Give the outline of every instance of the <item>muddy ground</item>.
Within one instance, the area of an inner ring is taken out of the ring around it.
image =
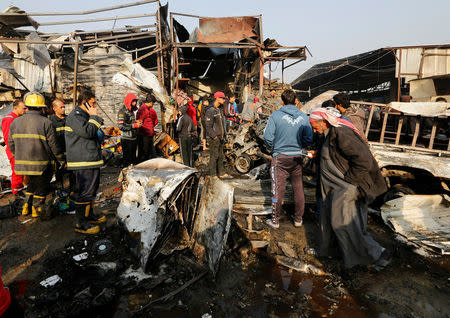
[[[139,270],[135,243],[118,223],[114,215],[121,192],[117,179],[119,168],[102,169],[101,195],[96,210],[109,216],[107,224],[99,234],[88,238],[73,231],[74,215],[60,215],[49,221],[32,220],[28,217],[0,220],[0,261],[3,271],[3,279],[24,306],[28,317],[279,317],[450,317],[450,269],[448,257],[423,257],[414,253],[406,246],[395,241],[395,235],[377,217],[370,217],[369,224],[370,233],[383,245],[396,251],[392,264],[381,273],[375,273],[365,266],[345,271],[340,260],[318,258],[314,253],[318,246],[318,227],[312,212],[313,207],[308,207],[303,228],[294,228],[288,216],[282,216],[280,229],[270,230],[262,223],[264,216],[254,220],[255,235],[245,231],[247,221],[244,215],[235,214],[227,248],[215,278],[197,263],[189,249],[179,249],[154,261],[147,276]],[[273,256],[286,254],[280,247],[280,242],[287,244],[298,258],[323,270],[326,275],[318,276],[292,271],[276,262]],[[270,242],[266,248],[252,249],[248,240],[253,235]],[[38,283],[56,273],[63,280],[52,287],[44,288]],[[88,253],[87,259],[75,261],[72,256]],[[7,196],[1,199],[0,204],[5,204],[12,198]],[[286,206],[285,210],[288,215],[293,208]]]

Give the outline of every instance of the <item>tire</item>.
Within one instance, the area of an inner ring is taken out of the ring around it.
[[[253,160],[248,155],[244,154],[235,159],[234,164],[235,168],[239,173],[244,174],[248,173],[252,168],[253,166]]]

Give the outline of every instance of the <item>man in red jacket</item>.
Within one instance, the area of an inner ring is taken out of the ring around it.
[[[139,162],[145,161],[151,158],[155,158],[156,156],[153,139],[155,134],[155,127],[158,123],[157,113],[153,108],[153,106],[156,101],[155,97],[151,95],[147,95],[145,102],[141,106],[138,111],[136,115],[136,120],[141,122],[142,124],[137,133],[138,143],[138,152]]]
[[[14,166],[15,162],[14,157],[9,147],[8,140],[10,126],[13,121],[20,116],[24,115],[27,109],[23,101],[21,100],[15,100],[13,104],[13,111],[2,119],[1,125],[2,127],[3,137],[6,144],[6,153],[11,165],[12,173],[11,179],[11,183],[12,193],[15,194],[23,187],[23,177],[15,174],[14,170]]]
[[[188,103],[187,111],[187,115],[193,120],[195,127],[197,127],[197,115],[196,117],[197,112],[195,106],[194,108],[194,104],[193,97],[190,97],[190,99]]]

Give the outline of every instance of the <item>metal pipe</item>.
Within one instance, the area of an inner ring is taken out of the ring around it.
[[[183,13],[171,12],[171,14],[176,15],[189,17],[200,18],[218,18],[216,17],[200,16],[196,15],[188,14]],[[229,18],[236,18],[253,17],[260,17],[260,15],[248,15],[244,16],[238,16],[226,17]]]
[[[156,27],[156,24],[146,24],[148,25],[130,26],[121,28],[117,28],[101,30],[97,30],[78,32],[74,32],[75,35],[82,35],[96,33],[104,33],[120,31],[125,31],[131,29],[135,29],[140,28],[138,29],[148,28],[152,28]],[[46,36],[48,35],[44,35],[42,36]]]
[[[156,15],[154,12],[150,14],[131,15],[127,16],[120,16],[104,18],[98,18],[79,20],[59,21],[54,22],[50,22],[40,23],[40,26],[45,26],[58,25],[69,24],[88,23],[93,22],[108,21],[126,19],[138,18],[147,17],[151,17]]]
[[[213,44],[215,43],[207,44],[197,42],[189,43],[184,42],[182,43],[177,43],[178,48],[179,47],[192,47],[209,48],[213,47],[222,48],[246,48],[253,49],[258,48],[258,46],[249,44],[244,45],[232,44]]]
[[[166,46],[158,48],[150,52],[145,54],[138,58],[133,61],[133,63],[136,63],[142,60],[143,59],[147,58],[147,57],[152,55],[162,50],[163,50],[168,47],[167,44]]]
[[[400,102],[401,94],[401,73],[402,55],[402,49],[400,49],[398,50],[400,57],[399,55],[399,60],[398,77],[398,88],[397,97],[397,101]]]
[[[162,47],[163,44],[162,39],[161,15],[161,8],[159,0],[158,3],[158,16],[157,25],[158,35],[159,47]],[[159,51],[157,56],[157,60],[158,60],[160,65],[161,71],[160,78],[161,76],[160,84],[164,87],[165,76],[164,71],[164,60],[162,52],[163,51]],[[166,126],[165,119],[163,120],[164,116],[162,116],[162,120],[161,120],[163,127],[163,131],[166,131]]]
[[[304,60],[303,59],[299,60],[290,64],[283,68],[286,69],[294,65],[299,63],[300,62]]]
[[[271,62],[269,62],[268,66],[269,64],[269,88],[271,84],[271,76],[272,72],[271,67]]]
[[[393,47],[389,47],[383,48],[384,50],[401,49],[418,48],[441,48],[450,47],[450,44],[444,44],[440,45],[425,45],[411,46]]]
[[[50,44],[69,45],[74,45],[78,42],[62,41],[53,41],[33,40],[25,40],[19,39],[21,40],[13,39],[0,38],[0,43],[13,43],[32,44]]]
[[[147,35],[147,36],[136,37],[130,38],[121,39],[106,41],[102,43],[109,44],[116,44],[117,46],[117,43],[131,41],[141,40],[146,39],[153,38],[155,37],[151,35]],[[89,43],[82,46],[86,47],[95,46],[99,44],[97,43]]]
[[[127,4],[109,7],[98,9],[84,11],[64,12],[35,12],[27,13],[27,15],[32,16],[45,16],[66,15],[84,15],[101,12],[109,11],[119,9],[141,5],[156,2],[160,0],[142,0],[144,1],[140,1]]]
[[[73,90],[73,105],[74,109],[76,105],[77,91],[77,80],[78,62],[79,49],[79,45],[77,42],[75,45],[74,65],[74,71]]]
[[[160,39],[160,31],[161,33],[160,24],[160,3],[158,2],[157,14],[156,19],[157,25],[156,36],[155,41],[157,48],[161,47],[159,39]],[[159,56],[160,55],[159,52],[156,59],[157,61],[158,80],[161,84],[161,66]],[[136,58],[134,59],[137,59],[137,55],[136,53]]]
[[[260,57],[260,64],[259,81],[259,94],[261,97],[263,92],[264,76],[264,61],[263,57]]]
[[[139,32],[126,34],[116,35],[106,37],[102,37],[86,40],[81,41],[78,43],[83,44],[95,42],[102,41],[113,40],[117,39],[130,37],[130,38],[138,36],[151,34],[155,34],[155,31],[146,31],[144,32]]]
[[[270,50],[285,49],[306,49],[306,46],[281,46],[279,47],[266,47],[264,48]]]
[[[261,45],[265,44],[264,43],[263,36],[263,30],[262,19],[262,15],[259,15],[259,36]]]

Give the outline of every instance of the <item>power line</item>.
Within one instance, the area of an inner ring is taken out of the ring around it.
[[[393,52],[389,51],[385,54],[384,54],[378,58],[360,67],[356,67],[356,69],[355,70],[344,75],[336,79],[330,81],[324,84],[318,86],[314,88],[311,88],[311,90],[315,90],[322,87],[330,84],[348,76],[360,70],[365,68],[367,66],[379,60],[388,54],[390,54]]]

